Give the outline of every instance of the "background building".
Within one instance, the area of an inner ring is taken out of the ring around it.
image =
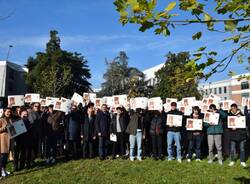
[[[214,82],[204,83],[199,84],[198,88],[203,97],[207,97],[209,94],[213,93],[219,96],[223,99],[225,100],[229,99],[233,100],[238,104],[240,105],[242,101],[242,97],[246,97],[249,98],[250,96],[250,90],[249,85],[250,87],[250,81],[246,79],[239,80],[240,75],[236,75],[229,79],[225,80],[218,81]],[[240,74],[243,75],[250,75],[250,73],[245,73],[247,74]]]
[[[27,85],[25,84],[24,75],[27,71],[28,72],[27,68],[24,67],[8,61],[0,61],[0,97],[6,97],[9,95],[21,95],[26,93],[27,91]]]
[[[146,80],[147,86],[154,86],[157,82],[157,80],[155,76],[155,72],[156,72],[161,69],[164,65],[166,63],[161,63],[163,64],[160,64],[145,70],[143,72],[145,76],[145,80],[144,78],[145,82]]]
[[[201,93],[203,97],[207,97],[208,96],[212,93],[217,95],[221,97],[224,100],[230,100],[228,99],[234,100],[237,104],[241,105],[242,97],[245,97],[250,98],[250,81],[245,79],[239,80],[238,79],[240,75],[236,75],[238,76],[234,76],[229,79],[211,82],[204,83],[200,83],[198,87],[199,92]],[[164,66],[164,62],[160,64],[145,70],[143,72],[145,76],[145,82],[146,80],[148,86],[154,86],[157,82],[156,78],[155,77],[155,72],[156,72]],[[247,74],[240,74],[243,75],[250,75],[250,73],[245,73]]]

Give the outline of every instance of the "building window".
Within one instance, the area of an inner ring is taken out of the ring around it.
[[[227,93],[227,87],[224,87],[224,93]]]
[[[212,93],[212,89],[210,89],[210,95]]]
[[[214,94],[217,94],[217,88],[214,88]]]
[[[207,96],[208,94],[208,90],[206,88],[205,92]]]
[[[250,94],[248,93],[242,93],[242,98],[245,97],[245,98],[249,98],[250,96]]]
[[[242,90],[247,89],[249,89],[249,82],[247,81],[241,83],[241,88]]]
[[[222,88],[220,86],[219,88],[219,94],[223,93],[222,92]]]
[[[227,100],[227,97],[224,97],[224,100]]]

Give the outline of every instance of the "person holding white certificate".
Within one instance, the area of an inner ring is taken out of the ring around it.
[[[173,156],[173,143],[174,141],[177,147],[177,160],[180,164],[182,162],[181,147],[181,137],[182,123],[183,114],[181,111],[177,110],[177,104],[176,102],[172,102],[171,105],[171,109],[168,113],[167,111],[167,124],[166,122],[167,128],[167,143],[168,157],[168,161],[170,161],[174,159]],[[180,117],[180,119],[176,118],[178,119],[174,120],[174,117]],[[177,120],[181,120],[181,122],[176,122]],[[179,126],[180,124],[181,126]]]
[[[236,154],[236,147],[237,143],[239,145],[240,153],[240,162],[241,166],[245,167],[247,166],[245,162],[246,161],[245,150],[245,146],[247,138],[247,126],[244,127],[246,128],[229,128],[230,146],[230,162],[229,166],[233,166],[235,164]],[[228,127],[235,127],[237,123],[236,124],[237,119],[233,117],[237,117],[238,118],[244,116],[240,110],[238,108],[237,104],[232,104],[228,115]],[[245,124],[246,126],[246,122],[244,122]]]
[[[11,108],[7,108],[5,109],[4,109],[2,117],[0,119],[0,175],[1,173],[0,178],[3,177],[5,177],[11,173],[7,171],[6,172],[6,167],[8,159],[10,147],[10,136],[7,130],[7,126],[11,125],[12,123],[11,116],[12,112]]]
[[[194,106],[196,107],[193,107],[193,111],[191,115],[190,116],[191,119],[187,119],[186,126],[187,130],[188,146],[188,157],[187,161],[190,163],[193,155],[193,151],[195,148],[196,157],[196,161],[201,161],[201,144],[204,136],[203,131],[203,127],[202,125],[200,130],[188,130],[188,126],[189,127],[193,128],[194,126],[194,120],[201,120],[203,123],[203,115],[201,112],[200,108],[198,106]]]
[[[223,109],[217,110],[216,105],[212,104],[209,107],[209,112],[214,113],[219,113],[219,121],[215,120],[218,122],[208,121],[206,123],[206,116],[205,114],[204,121],[204,127],[208,128],[207,129],[207,134],[209,153],[209,159],[208,163],[212,163],[214,160],[214,144],[216,148],[218,155],[218,161],[221,166],[223,164],[222,149],[222,143],[223,125],[223,119],[226,119],[227,115],[227,113],[222,110]]]

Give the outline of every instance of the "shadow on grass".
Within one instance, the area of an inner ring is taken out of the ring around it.
[[[238,178],[234,178],[234,180],[240,182],[242,184],[250,184],[250,178],[244,177],[240,177]]]
[[[10,176],[18,176],[34,172],[38,171],[52,167],[56,166],[57,165],[64,164],[62,163],[67,163],[69,161],[73,161],[64,157],[61,158],[59,158],[55,161],[57,162],[53,164],[46,164],[45,161],[36,161],[36,164],[32,167],[30,169],[26,169],[18,172],[14,172],[13,175]]]
[[[242,177],[234,178],[234,180],[240,182],[242,184],[250,184],[250,177],[243,177],[245,176]],[[246,171],[250,172],[250,167],[246,167],[245,170],[248,170]]]

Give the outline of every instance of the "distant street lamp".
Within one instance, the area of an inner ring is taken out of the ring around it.
[[[6,61],[8,61],[10,53],[10,51],[13,46],[14,45],[9,45],[8,51],[6,59]]]

